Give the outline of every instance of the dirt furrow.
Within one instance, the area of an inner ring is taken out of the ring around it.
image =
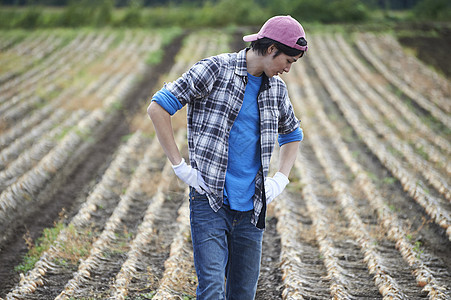
[[[45,120],[41,120],[42,122],[37,126],[36,126],[28,132],[15,139],[11,143],[7,145],[5,144],[2,148],[0,152],[0,170],[6,169],[8,165],[19,156],[21,152],[27,149],[32,145],[34,141],[41,138],[40,137],[53,128],[59,123],[62,122],[63,118],[66,117],[64,110],[57,110],[48,118]]]
[[[95,140],[88,140],[77,153],[77,159],[73,160],[59,174],[58,178],[45,190],[40,192],[40,196],[47,199],[47,204],[35,208],[34,216],[41,216],[28,218],[20,228],[15,229],[16,235],[7,241],[8,245],[0,254],[0,290],[3,295],[8,292],[12,285],[19,280],[18,274],[12,269],[21,262],[23,255],[28,251],[22,235],[27,231],[32,240],[36,239],[44,228],[51,227],[64,207],[69,219],[76,214],[85,197],[102,174],[123,136],[129,133],[130,118],[147,100],[150,92],[161,74],[170,68],[172,62],[181,45],[181,39],[177,39],[167,47],[161,64],[154,67],[150,67],[143,73],[142,78],[125,96],[123,106],[127,110],[110,111],[110,117],[108,122],[97,129],[94,134]]]
[[[413,296],[418,297],[422,294],[420,289],[416,285],[414,279],[399,254],[394,251],[391,252],[392,255],[388,257],[381,252],[380,245],[381,240],[385,242],[390,248],[395,249],[394,243],[389,243],[378,233],[380,230],[376,225],[375,215],[368,210],[368,204],[353,188],[352,178],[346,175],[351,173],[347,169],[339,160],[334,153],[334,147],[320,138],[320,134],[318,130],[314,125],[317,121],[312,119],[306,119],[307,124],[313,124],[307,128],[313,129],[310,137],[316,155],[330,180],[343,213],[346,217],[349,225],[349,231],[359,245],[364,256],[364,261],[378,288],[380,293],[385,297],[392,297],[396,299],[409,299]],[[410,276],[411,280],[410,285],[401,285],[397,278],[409,278]],[[390,261],[386,260],[390,257]],[[382,251],[386,253],[389,251]]]
[[[433,220],[447,231],[447,235],[451,237],[451,218],[448,211],[442,208],[442,204],[446,205],[433,189],[428,189],[426,184],[407,166],[407,168],[395,155],[388,151],[383,140],[378,137],[366,124],[364,119],[359,115],[357,111],[346,99],[346,97],[336,83],[321,60],[314,55],[310,56],[314,68],[333,101],[337,104],[349,123],[371,150],[383,164],[392,173],[399,179],[406,192],[419,203]]]
[[[189,218],[190,214],[189,210],[188,189],[187,189],[183,197],[185,199],[178,211],[177,223],[175,236],[170,248],[170,254],[164,265],[165,270],[160,282],[158,289],[152,299],[158,300],[175,299],[179,299],[185,297],[195,297],[197,281],[194,266],[192,245],[190,235],[190,223]]]
[[[356,169],[355,164],[350,164],[354,173],[357,178],[361,178],[363,172],[367,180],[361,182],[370,181],[377,191],[378,197],[383,198],[385,205],[390,212],[398,214],[398,218],[400,218],[412,239],[419,238],[422,242],[433,246],[438,256],[444,258],[451,254],[447,249],[446,245],[447,243],[446,234],[443,229],[431,222],[425,214],[424,209],[405,192],[401,182],[396,179],[396,175],[391,173],[389,169],[385,168],[381,161],[367,146],[365,142],[366,137],[360,137],[356,132],[352,130],[349,122],[345,119],[339,107],[330,101],[325,101],[330,97],[321,84],[319,79],[316,74],[307,68],[302,68],[294,71],[300,74],[306,73],[311,80],[302,87],[307,91],[310,84],[314,90],[308,97],[309,101],[316,111],[322,110],[328,118],[321,118],[321,124],[326,124],[323,120],[330,120],[328,130],[331,136],[336,136],[340,135],[344,143],[336,144],[336,147],[341,153],[344,145],[348,150],[349,155],[341,155],[350,161],[350,158],[362,167]],[[443,259],[444,263],[450,268],[451,264],[447,263],[447,259]],[[362,186],[367,187],[367,182]],[[319,99],[323,104],[319,105]],[[366,145],[362,149],[362,143]]]
[[[143,32],[101,31],[97,33],[73,34],[64,46],[51,33],[24,39],[32,56],[49,50],[42,63],[8,77],[1,85],[8,92],[0,97],[1,109],[9,114],[9,121],[3,119],[2,150],[46,118],[52,120],[58,107],[71,110],[80,104],[75,100],[82,92],[90,108],[107,105],[111,110],[94,113],[90,124],[85,120],[82,127],[93,129],[77,137],[78,148],[60,169],[45,169],[54,176],[37,188],[33,185],[6,184],[24,195],[31,190],[35,205],[26,205],[13,220],[11,215],[5,216],[12,225],[0,244],[0,297],[11,299],[194,299],[196,283],[189,228],[189,204],[184,185],[177,180],[157,141],[136,132],[127,143],[121,138],[132,130],[130,120],[137,121],[137,108],[146,117],[143,108],[159,79],[173,80],[202,57],[228,51],[229,34],[199,32],[190,36],[174,62],[183,38],[164,51],[163,63],[144,72],[143,58],[161,43],[160,37],[149,37]],[[357,36],[357,46],[352,50],[349,41],[333,54],[333,41],[344,41],[343,37],[321,33],[309,40],[315,50],[293,66],[286,79],[292,101],[301,120],[305,135],[287,190],[268,207],[267,229],[264,234],[262,263],[256,299],[451,299],[451,256],[451,218],[449,184],[446,175],[450,174],[448,117],[414,89],[407,90],[409,75],[383,78],[379,66],[363,66],[369,60],[364,38]],[[24,232],[30,245],[45,227],[57,231],[55,239],[29,272],[19,275],[14,269],[27,251]],[[46,149],[65,148],[60,139],[50,146],[42,141],[34,163],[28,158],[22,165],[30,170],[40,165]],[[20,117],[26,111],[39,111],[27,100],[45,104],[48,109],[39,109],[43,116],[28,122]],[[98,77],[84,86],[73,71],[88,70]],[[3,176],[20,151],[6,151]],[[31,99],[39,84],[44,86],[49,99]],[[183,111],[173,121],[176,129],[186,126]],[[243,45],[240,32],[232,47],[239,51]],[[180,131],[177,139],[186,145],[186,133]],[[379,61],[383,59],[378,51],[370,53]],[[132,88],[136,74],[143,76]],[[386,37],[383,42],[392,47],[392,41]],[[61,90],[72,78],[75,83]],[[416,130],[423,139],[415,139]],[[413,108],[406,103],[414,99]],[[1,206],[10,207],[5,199]],[[353,51],[345,58],[346,49]]]
[[[39,44],[30,54],[32,54],[25,59],[22,58],[25,56],[21,56],[20,59],[15,60],[15,65],[14,69],[8,71],[0,75],[0,85],[24,73],[35,65],[36,65],[46,60],[62,47],[64,40],[63,38],[59,36],[49,35],[46,40]],[[2,60],[2,65],[6,61]],[[11,53],[10,49],[6,50]],[[2,51],[6,51],[5,47]],[[11,63],[10,59],[9,63]]]
[[[413,53],[404,50],[396,39],[395,34],[380,34],[366,33],[361,35],[364,40],[377,55],[385,58],[384,63],[390,68],[391,72],[395,74],[413,90],[415,90],[418,94],[423,95],[435,105],[447,113],[451,113],[451,84],[445,77],[426,64],[420,62]],[[446,32],[440,32],[440,35],[444,34]],[[434,56],[438,56],[436,52]]]
[[[71,41],[64,45],[56,51],[55,51],[47,58],[43,64],[39,64],[27,70],[7,81],[2,84],[6,86],[6,90],[10,89],[15,92],[18,85],[23,84],[27,81],[32,81],[36,77],[43,73],[48,65],[53,65],[59,61],[63,57],[69,53],[72,55],[74,55],[82,49],[87,46],[94,34],[89,35],[85,32],[77,35]],[[13,48],[8,51],[16,52]],[[12,96],[7,94],[5,95]]]
[[[282,298],[282,292],[283,288],[282,277],[280,266],[281,244],[280,237],[277,232],[276,226],[278,221],[274,214],[273,209],[270,208],[267,215],[265,231],[263,237],[261,266],[255,299],[257,300],[274,299],[278,299]]]
[[[409,86],[398,77],[386,66],[385,61],[380,59],[376,53],[365,43],[363,39],[359,36],[356,42],[356,44],[361,52],[366,58],[386,79],[400,90],[407,96],[411,99],[415,101],[418,105],[429,113],[440,122],[448,128],[451,128],[451,116],[432,103],[425,97],[409,87]]]
[[[111,299],[125,299],[126,297],[135,298],[142,296],[155,294],[163,277],[165,269],[165,263],[170,256],[170,248],[177,230],[178,225],[176,221],[177,217],[177,212],[181,204],[188,200],[183,192],[173,187],[163,193],[161,192],[154,197],[152,204],[147,211],[144,221],[138,229],[138,234],[131,243],[130,250],[127,254],[127,258],[116,278],[112,286]],[[193,280],[190,274],[178,274],[181,276],[186,276],[187,280]]]
[[[418,214],[414,213],[406,220],[408,224],[402,226],[394,210],[382,199],[382,195],[388,195],[386,199],[404,201],[407,196],[403,194],[400,187],[396,188],[391,181],[371,183],[378,178],[387,178],[380,165],[374,164],[375,160],[370,157],[363,159],[368,151],[361,141],[357,138],[351,139],[344,137],[346,145],[340,136],[346,126],[342,124],[340,113],[331,109],[335,106],[327,103],[324,108],[320,105],[317,93],[321,90],[313,86],[310,76],[303,76],[303,88],[306,92],[306,97],[296,97],[294,103],[307,110],[305,120],[308,120],[310,115],[314,115],[319,119],[313,122],[309,121],[305,124],[321,124],[326,130],[333,146],[326,143],[326,153],[333,156],[338,152],[354,174],[356,181],[354,185],[356,189],[364,192],[370,203],[363,202],[359,206],[361,216],[371,214],[364,218],[371,224],[372,214],[377,213],[380,225],[372,224],[370,233],[376,233],[377,248],[393,270],[391,274],[395,274],[398,282],[405,282],[411,285],[408,281],[410,270],[414,273],[419,286],[427,286],[424,291],[429,291],[430,295],[434,295],[434,291],[438,293],[448,289],[446,282],[449,281],[449,273],[446,266],[446,256],[443,252],[446,247],[446,239],[439,242],[433,239],[438,238],[433,226],[425,225]],[[395,253],[395,247],[399,250],[404,259],[411,269],[406,268],[399,260],[399,253]],[[421,294],[416,286],[406,289],[415,296]],[[301,66],[295,68],[293,78],[298,72],[305,75],[305,68]],[[378,171],[379,175],[369,178],[373,171]],[[412,209],[411,203],[409,208],[402,207],[402,210],[407,212]],[[379,237],[386,234],[391,242]],[[419,231],[422,231],[422,236],[415,242]],[[294,94],[301,94],[299,89],[295,89]],[[413,235],[415,225],[418,231]],[[327,95],[323,95],[323,101],[327,99]],[[323,109],[328,108],[327,116]],[[432,240],[425,243],[426,238]],[[348,147],[352,148],[352,154]],[[411,219],[415,223],[409,223]],[[323,149],[319,147],[318,152]],[[368,207],[374,209],[369,211]],[[444,244],[445,246],[438,246],[434,246]],[[357,157],[359,161],[362,165],[357,162]],[[441,261],[441,256],[445,261]]]
[[[338,68],[335,64],[336,60],[332,61],[330,55],[320,55],[325,64],[342,91],[346,94],[344,99],[348,99],[352,101],[351,107],[355,104],[358,111],[374,129],[375,132],[386,141],[387,148],[391,148],[398,153],[402,154],[402,158],[410,164],[411,168],[419,174],[447,200],[451,200],[451,193],[446,173],[434,168],[429,161],[418,154],[405,140],[404,136],[396,135],[388,125],[384,125],[389,122],[382,117],[375,107],[371,107],[368,103],[367,97],[361,94],[356,87],[352,85],[352,81],[348,80],[349,76],[347,76],[346,72],[342,73],[343,68]],[[329,49],[327,49],[322,37],[319,36],[314,39],[322,53],[333,52]],[[445,203],[442,204],[447,208]],[[392,121],[397,122],[397,120]]]
[[[155,291],[161,278],[163,271],[163,263],[167,259],[170,245],[174,237],[172,233],[176,225],[173,221],[176,217],[177,213],[177,208],[182,202],[180,196],[172,198],[173,195],[177,195],[177,189],[175,188],[179,183],[175,179],[171,165],[169,161],[164,159],[165,164],[160,178],[155,186],[156,190],[146,211],[143,221],[137,229],[137,233],[130,245],[127,257],[116,276],[110,292],[111,297],[115,299],[124,299],[130,293],[150,293]],[[176,141],[180,146],[185,140],[186,130],[179,130],[176,135]]]
[[[322,261],[318,246],[315,240],[313,231],[311,218],[306,208],[304,199],[299,195],[298,186],[294,187],[290,187],[289,191],[282,194],[273,204],[275,215],[277,219],[277,233],[280,237],[281,250],[280,259],[280,270],[283,284],[282,299],[325,298],[330,296],[329,287],[330,282],[327,278],[327,271]]]
[[[91,192],[78,212],[70,221],[70,223],[61,230],[48,251],[44,252],[32,270],[22,277],[21,281],[7,297],[17,296],[35,298],[47,297],[50,293],[56,294],[70,278],[79,258],[83,256],[83,251],[89,250],[96,233],[102,230],[107,219],[114,210],[124,189],[128,186],[130,174],[137,165],[142,153],[140,149],[144,141],[139,134],[135,134],[127,143],[120,147],[115,158],[103,175],[101,180]],[[38,285],[37,291],[27,289],[27,286]]]
[[[20,99],[19,104],[10,108],[12,115],[18,118],[24,117],[19,113],[22,109],[22,102],[26,102],[29,97],[24,95],[30,94],[31,96],[36,94],[39,86],[46,91],[46,97],[51,93],[59,90],[57,83],[63,83],[74,79],[76,74],[91,64],[97,59],[106,53],[115,37],[111,33],[108,37],[104,32],[100,34],[90,34],[78,44],[76,44],[69,50],[61,54],[53,64],[47,65],[38,65],[42,70],[38,71],[36,76],[26,77],[23,83],[8,92],[13,94],[7,96],[9,97],[18,96],[15,98]],[[10,124],[10,120],[6,119],[8,127]],[[8,82],[5,86],[9,86]]]
[[[380,95],[372,88],[372,82],[366,82],[362,77],[357,70],[353,68],[352,52],[344,53],[341,49],[334,49],[334,51],[329,51],[346,75],[362,95],[359,99],[364,98],[368,100],[362,102],[374,109],[381,112],[385,118],[384,123],[391,127],[395,127],[398,136],[412,146],[416,153],[419,153],[428,160],[435,163],[431,164],[434,168],[444,173],[446,176],[451,174],[451,162],[448,161],[448,155],[442,153],[437,147],[433,146],[430,142],[425,140],[423,136],[417,132],[415,126],[411,126],[404,118],[403,114],[399,115],[395,109]],[[329,34],[321,39],[331,50],[334,46],[333,40]],[[368,110],[364,106],[361,111]],[[381,119],[380,115],[377,119]],[[381,95],[386,95],[388,92]]]
[[[102,121],[106,121],[106,114],[102,111],[96,111],[80,120],[74,128],[48,153],[37,164],[33,169],[27,172],[5,190],[0,196],[0,223],[4,235],[9,239],[11,229],[13,229],[34,211],[35,207],[47,203],[48,199],[42,196],[42,191],[47,189],[53,184],[64,177],[63,170],[70,166],[73,167],[78,160],[84,158],[79,153],[80,150],[86,147],[85,139],[89,134],[97,129],[102,127]]]
[[[411,128],[416,134],[421,136],[428,140],[437,146],[448,155],[451,153],[451,145],[449,139],[442,137],[439,131],[432,129],[423,122],[425,118],[421,116],[421,110],[413,110],[397,96],[395,94],[390,87],[389,82],[385,81],[377,72],[364,64],[364,57],[360,57],[358,50],[354,50],[340,34],[335,36],[337,42],[342,46],[343,50],[346,54],[347,58],[358,71],[359,75],[380,95],[380,99],[385,100],[391,106],[394,108],[394,113],[398,115],[401,118],[405,118]]]
[[[115,275],[120,269],[121,261],[125,260],[124,255],[129,248],[128,244],[142,218],[145,210],[148,205],[151,198],[156,189],[152,183],[159,180],[159,175],[163,160],[163,155],[158,143],[155,139],[147,148],[130,182],[121,198],[107,222],[104,229],[91,248],[89,257],[82,261],[72,279],[66,284],[64,289],[57,298],[60,299],[66,299],[70,297],[88,297],[98,296],[105,297],[104,291],[108,292],[108,285],[113,279]]]
[[[12,161],[4,170],[0,171],[0,194],[8,186],[9,186],[29,170],[49,152],[57,145],[59,139],[68,131],[80,121],[80,119],[86,116],[86,112],[82,110],[78,110],[65,116],[65,120],[60,122],[59,126],[53,126],[55,127],[44,135],[44,136],[33,143],[32,147],[25,149],[20,149],[23,151],[18,151],[19,155],[16,160]]]
[[[301,178],[302,190],[307,209],[312,219],[314,235],[319,247],[324,264],[327,268],[328,276],[330,280],[330,291],[332,298],[343,299],[367,297],[369,296],[373,297],[378,294],[377,288],[372,281],[370,275],[367,270],[362,264],[364,257],[360,252],[357,242],[353,241],[349,231],[347,222],[342,216],[340,208],[337,204],[336,195],[325,176],[320,164],[317,160],[313,150],[307,141],[303,141],[304,146],[295,165],[296,170]]]

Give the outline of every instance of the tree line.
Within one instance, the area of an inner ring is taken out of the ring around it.
[[[421,0],[362,0],[366,5],[378,7],[383,9],[387,8],[392,9],[411,9]],[[69,0],[5,0],[0,0],[0,4],[11,6],[15,5],[17,6],[21,6],[33,4],[48,6],[54,6],[59,7],[68,5],[71,1]],[[141,2],[144,7],[173,5],[193,5],[200,6],[205,4],[207,0],[142,0]],[[132,0],[115,0],[113,4],[117,7],[124,7],[129,6]],[[264,6],[269,4],[273,0],[255,0],[256,3]],[[218,2],[218,0],[208,0],[210,2]]]
[[[233,25],[260,25],[270,16],[282,14],[289,14],[303,22],[312,22],[328,24],[333,23],[360,23],[373,20],[376,12],[385,12],[395,9],[408,9],[407,19],[416,20],[451,21],[451,1],[446,0],[300,0],[190,0],[42,0],[0,0],[0,28],[90,27],[156,27],[179,26],[187,28],[206,27],[221,27]],[[49,9],[49,6],[60,7],[57,9]]]

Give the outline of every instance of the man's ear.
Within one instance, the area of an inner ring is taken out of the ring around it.
[[[267,48],[267,52],[265,52],[269,55],[270,55],[276,51],[277,49],[273,43],[272,45],[271,45]]]

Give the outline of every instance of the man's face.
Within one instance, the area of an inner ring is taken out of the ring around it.
[[[289,72],[292,64],[298,60],[302,55],[294,56],[289,56],[283,53],[281,53],[277,56],[274,55],[278,52],[276,47],[272,46],[268,49],[268,54],[264,58],[264,71],[267,77],[271,77],[282,74],[284,72]]]

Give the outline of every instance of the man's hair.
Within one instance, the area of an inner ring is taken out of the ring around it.
[[[272,39],[265,37],[252,42],[251,43],[250,47],[254,50],[260,55],[265,55],[267,50],[270,46],[274,44],[277,49],[277,52],[276,52],[274,57],[276,57],[282,53],[289,56],[297,56],[301,54],[302,54],[303,57],[304,52],[303,50],[299,50],[285,45]]]

